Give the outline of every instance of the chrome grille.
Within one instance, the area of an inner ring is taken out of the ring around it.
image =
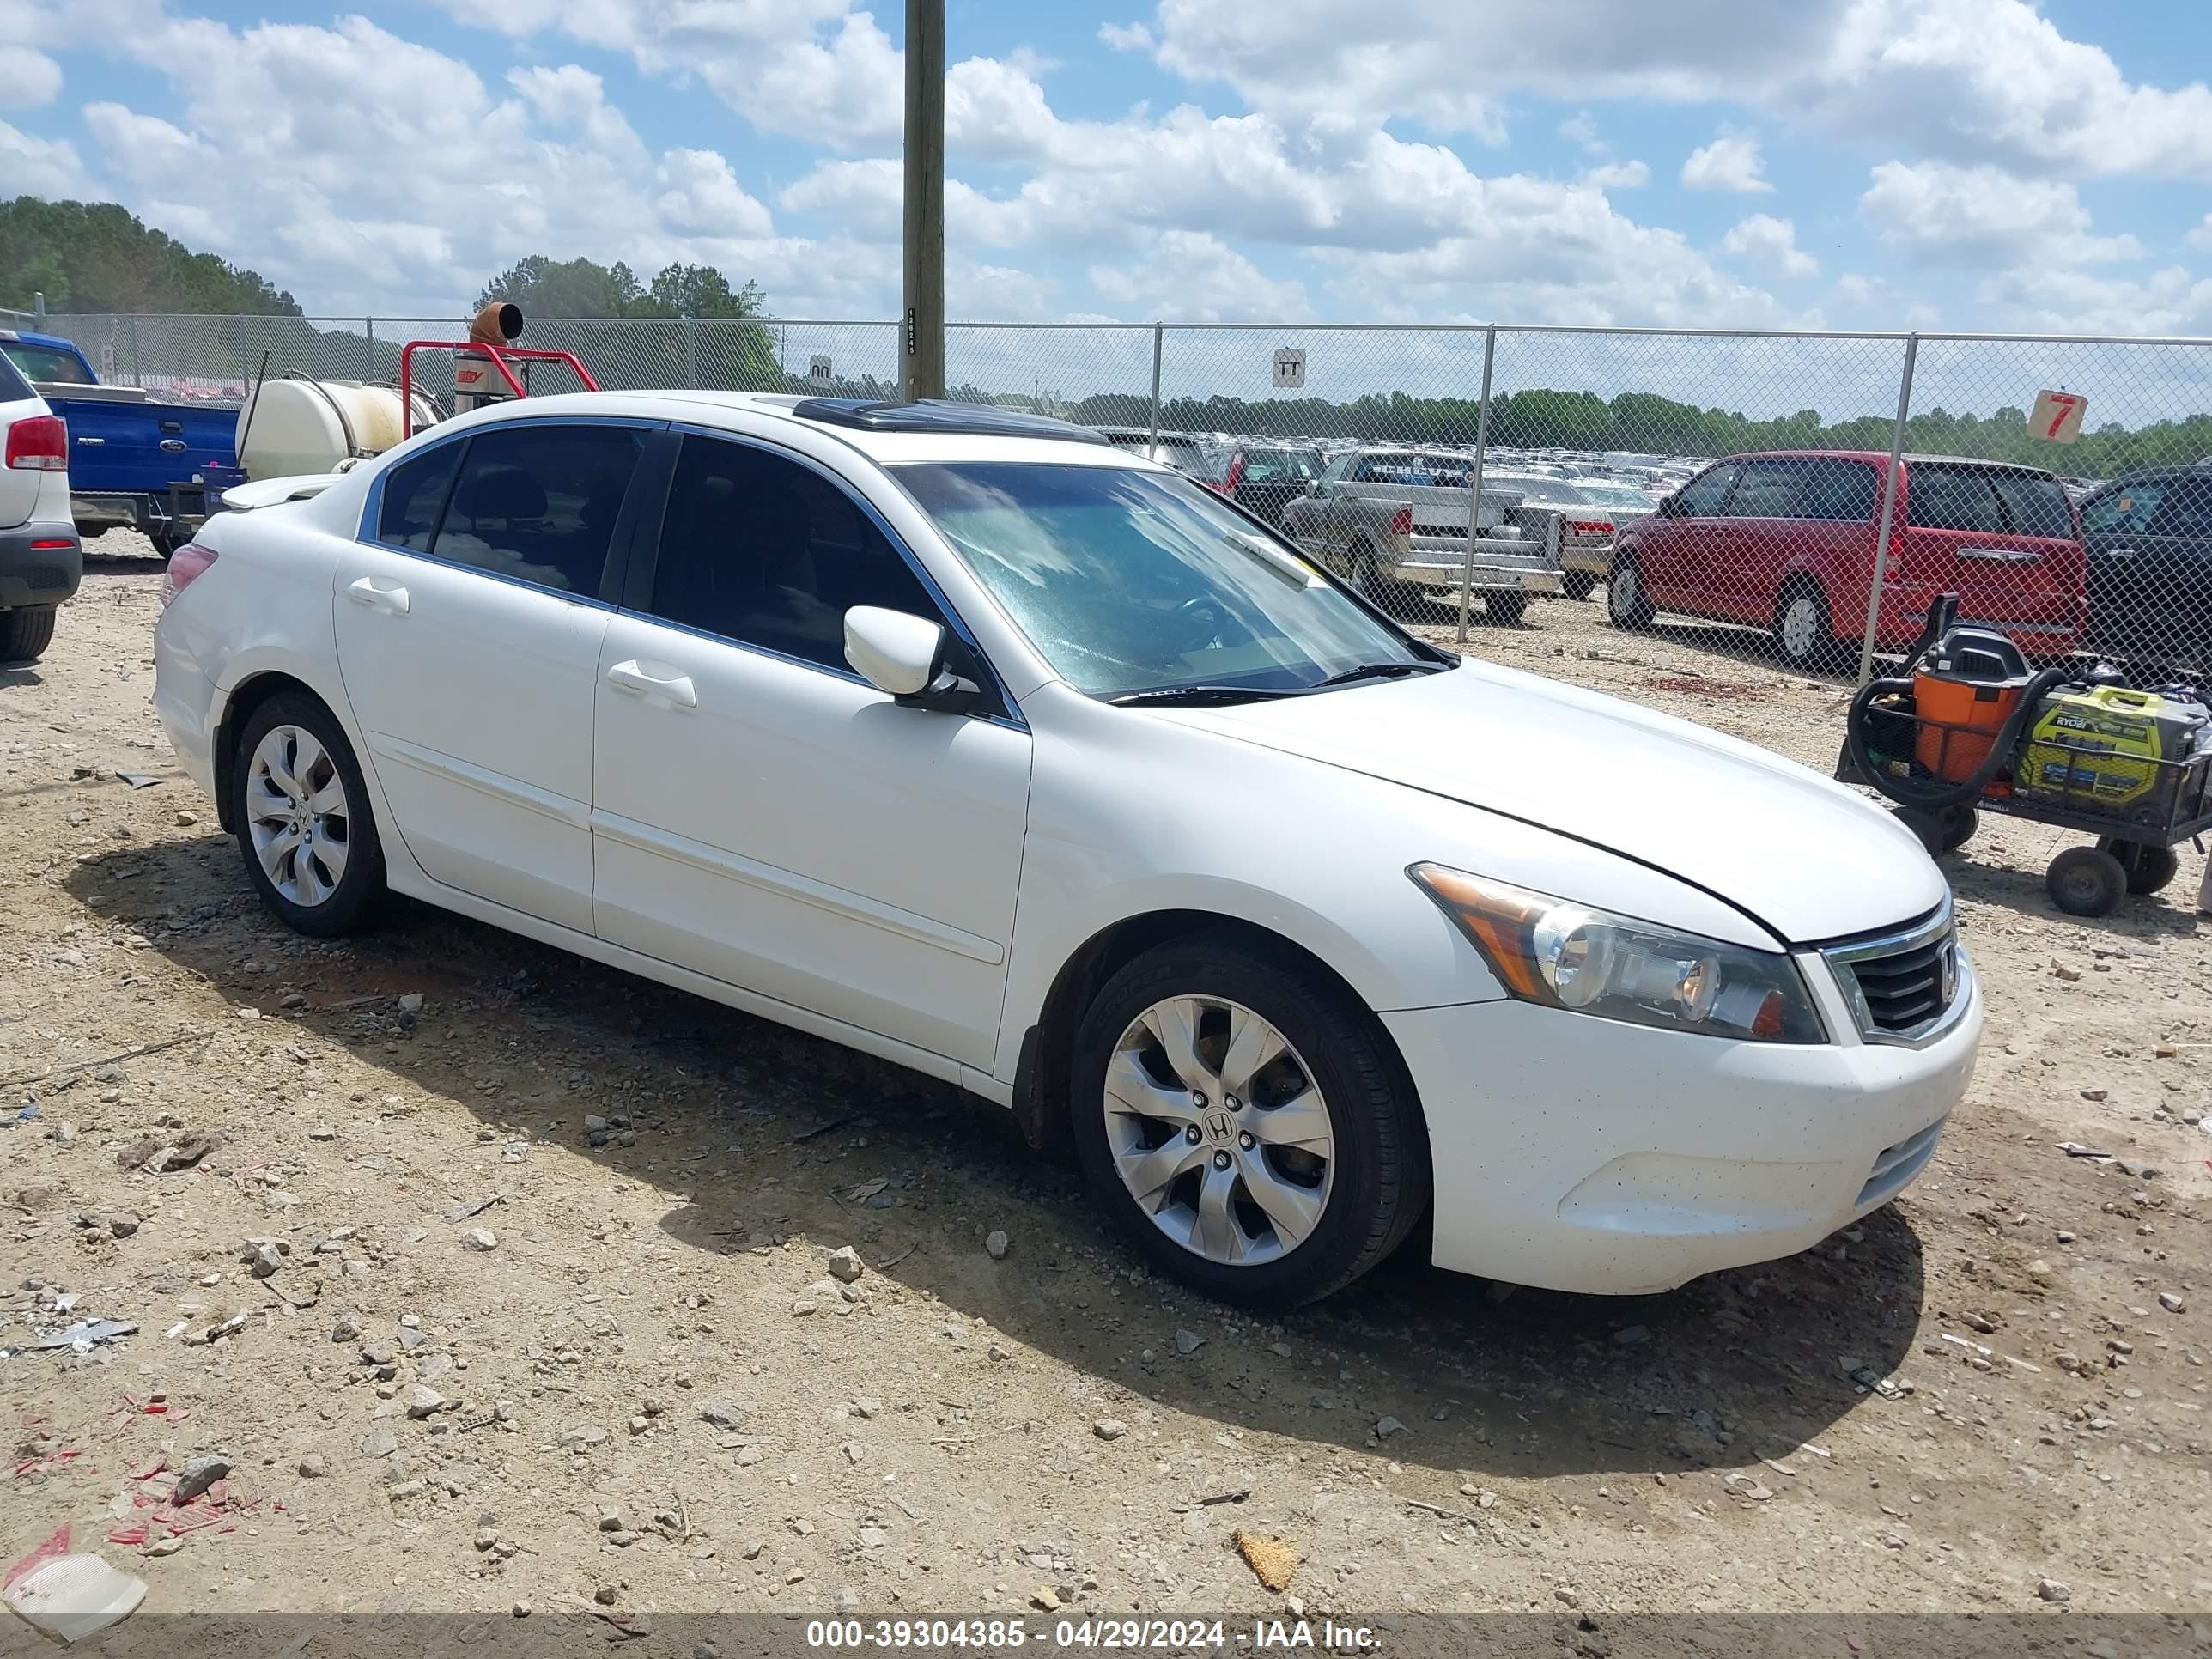
[[[1822,946],[1822,951],[1852,1008],[1862,1036],[1869,1042],[1911,1043],[1931,1036],[1948,1024],[1948,1018],[1963,1001],[1970,975],[1958,947],[1952,908],[1948,901],[1936,912],[1894,933]]]

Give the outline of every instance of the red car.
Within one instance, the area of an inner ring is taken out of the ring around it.
[[[1607,592],[1609,618],[1616,628],[1643,629],[1661,611],[1771,629],[1790,665],[1810,670],[1839,659],[1863,635],[1888,456],[1869,452],[1789,451],[1743,455],[1717,462],[1691,480],[1626,534],[1614,556]],[[1960,617],[2006,631],[2030,656],[2060,657],[2078,647],[2087,618],[2086,566],[2078,515],[2056,475],[2038,469],[1985,460],[1914,455],[1903,458],[1876,631],[1879,648],[1904,647],[1919,635],[1931,599],[1950,590],[1961,594]]]

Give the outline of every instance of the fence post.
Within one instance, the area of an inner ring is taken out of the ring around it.
[[[1157,459],[1157,444],[1160,418],[1164,326],[1159,321],[1154,323],[1149,432],[1146,459]]]
[[[1463,646],[1468,641],[1472,575],[1479,533],[1480,500],[1486,447],[1496,336],[1495,324],[1486,326],[1474,464],[1470,471],[1469,518],[1462,582],[1460,588],[1456,641]]]
[[[684,336],[686,386],[696,389],[699,385],[698,370],[697,325],[695,319],[687,314],[682,318]]]
[[[1887,569],[1906,424],[1909,417],[1919,336],[1916,331],[1907,337],[1885,486],[1879,520],[1869,600],[1858,667],[1858,682],[1863,685],[1871,677],[1881,594]]]
[[[131,370],[131,383],[135,386],[143,387],[143,377],[139,358],[137,317],[135,313],[127,316],[127,339],[130,351]]]
[[[366,368],[363,379],[373,383],[376,380],[376,343],[374,316],[364,317],[366,349]]]

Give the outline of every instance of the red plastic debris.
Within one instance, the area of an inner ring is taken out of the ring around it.
[[[128,1526],[112,1527],[106,1534],[109,1542],[119,1545],[141,1545],[147,1541],[148,1524],[142,1521]]]
[[[71,1532],[70,1523],[64,1522],[42,1543],[9,1568],[4,1577],[0,1578],[0,1589],[4,1589],[48,1560],[70,1553]]]

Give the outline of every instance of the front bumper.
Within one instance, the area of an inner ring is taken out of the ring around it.
[[[0,531],[0,608],[40,607],[59,605],[75,595],[82,577],[82,544],[73,524],[34,520]]]
[[[1574,1293],[1635,1294],[1668,1290],[1704,1273],[1796,1254],[1893,1198],[1921,1173],[1972,1074],[1983,1015],[1979,988],[1962,957],[1958,1018],[1938,1036],[1917,1047],[1862,1042],[1834,977],[1808,954],[1806,975],[1837,1044],[1805,1046],[1723,1042],[1506,1000],[1383,1014],[1425,1103],[1435,1176],[1433,1261],[1444,1268]]]

